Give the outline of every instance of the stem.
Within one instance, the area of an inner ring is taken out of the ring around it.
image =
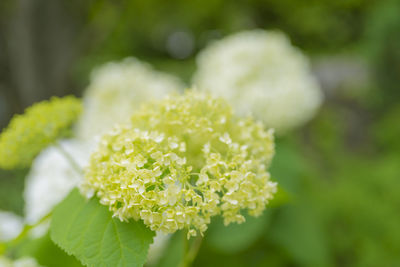
[[[7,243],[5,243],[5,249],[7,249],[15,247],[21,241],[26,238],[30,231],[34,228],[41,224],[47,220],[51,217],[52,212],[50,212],[43,217],[37,222],[33,224],[26,224],[18,236],[13,239]]]
[[[202,236],[198,236],[193,242],[189,251],[187,255],[187,266],[191,266],[191,265],[195,259],[198,253],[202,243],[203,238]]]
[[[55,143],[54,141],[54,145],[58,150],[65,158],[71,165],[71,166],[79,175],[83,173],[82,169],[81,168],[69,153],[56,141]]]
[[[186,235],[183,236],[184,240],[184,256],[182,261],[180,265],[182,267],[190,267],[195,259],[199,251],[203,238],[202,236],[198,236],[194,241],[189,244],[189,242]]]
[[[182,261],[181,266],[183,267],[187,267],[186,262],[186,258],[188,254],[189,248],[189,241],[187,237],[187,231],[184,231],[183,236],[182,234],[184,245],[183,244],[184,248],[184,252]]]

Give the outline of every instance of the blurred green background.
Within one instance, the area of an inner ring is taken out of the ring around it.
[[[151,63],[158,69],[178,75],[188,83],[195,67],[194,57],[208,42],[234,32],[251,28],[279,29],[287,33],[294,44],[302,49],[311,59],[314,72],[320,82],[326,97],[324,104],[315,118],[305,126],[277,139],[277,153],[270,171],[286,193],[284,204],[272,207],[260,219],[250,219],[246,224],[225,228],[217,221],[212,224],[194,266],[400,266],[400,19],[400,0],[311,0],[307,1],[285,0],[278,1],[268,0],[228,1],[219,0],[121,1],[101,0],[97,1],[59,0],[1,0],[0,5],[0,128],[5,127],[13,114],[20,113],[31,104],[54,95],[81,94],[88,82],[90,70],[101,63],[133,56]],[[10,210],[22,215],[23,209],[22,192],[26,170],[0,171],[0,210]],[[166,254],[160,261],[160,266],[174,266],[180,252],[179,238],[173,237]],[[41,256],[39,263],[55,266],[53,261],[33,251]],[[49,250],[47,242],[43,249]]]

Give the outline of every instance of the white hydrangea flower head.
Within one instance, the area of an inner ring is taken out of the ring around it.
[[[160,99],[170,93],[183,90],[184,85],[177,77],[154,70],[151,66],[134,58],[128,58],[118,62],[114,62],[108,63],[94,70],[91,75],[91,81],[84,96],[84,111],[77,128],[77,133],[80,138],[90,139],[94,136],[100,136],[110,129],[117,123],[123,122],[139,107],[141,103],[153,99]]]
[[[23,227],[23,222],[22,218],[18,216],[11,212],[4,211],[0,211],[0,241],[7,241],[12,239],[16,237],[21,231]]]
[[[230,101],[237,113],[244,115],[251,113],[270,127],[275,128],[279,134],[302,124],[311,118],[321,104],[323,97],[318,84],[311,73],[308,59],[302,54],[300,50],[292,46],[289,39],[281,32],[258,30],[253,30],[234,34],[212,44],[202,51],[197,58],[198,69],[194,76],[193,82],[198,88],[206,90],[216,95],[224,97]]]
[[[42,151],[33,163],[30,171],[26,178],[26,182],[24,194],[25,202],[25,213],[26,221],[31,224],[38,221],[49,212],[57,204],[66,196],[73,187],[77,186],[84,176],[76,170],[56,146],[51,146]],[[74,161],[83,169],[88,161],[90,151],[86,144],[73,139],[63,140],[59,143],[63,150],[73,157]]]

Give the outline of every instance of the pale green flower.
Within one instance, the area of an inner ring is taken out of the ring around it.
[[[233,222],[245,222],[243,212],[247,211],[250,215],[257,216],[261,214],[276,190],[276,183],[271,182],[267,168],[274,153],[273,130],[265,131],[262,123],[256,122],[250,118],[242,119],[232,115],[231,108],[225,101],[195,92],[188,92],[183,96],[175,95],[164,100],[147,104],[134,114],[129,124],[119,126],[102,138],[98,150],[93,154],[82,185],[82,192],[89,196],[96,192],[101,204],[109,206],[115,216],[122,220],[133,218],[137,220],[142,219],[152,230],[171,233],[184,228],[188,230],[188,237],[196,235],[198,230],[201,234],[206,230],[212,216],[222,214],[225,224]]]
[[[77,118],[81,111],[81,101],[73,96],[68,96],[63,98],[54,97],[47,101],[43,101],[32,106],[26,109],[24,114],[14,116],[7,128],[3,130],[0,136],[0,168],[9,169],[17,167],[28,167],[37,154],[44,148],[55,141],[59,137],[65,135],[72,124]]]

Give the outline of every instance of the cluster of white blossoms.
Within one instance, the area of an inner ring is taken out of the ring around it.
[[[254,30],[234,34],[212,44],[198,54],[197,63],[198,69],[194,76],[193,83],[199,88],[225,98],[231,103],[239,114],[247,114],[251,113],[270,127],[275,128],[277,132],[281,133],[304,123],[312,117],[322,102],[323,96],[318,84],[311,73],[308,59],[302,54],[300,50],[292,46],[289,39],[282,33],[272,31]]]
[[[31,224],[35,223],[52,210],[54,206],[60,202],[69,192],[73,188],[82,180],[83,175],[71,165],[71,163],[62,152],[63,150],[71,156],[80,169],[84,167],[88,161],[90,151],[86,144],[73,139],[68,140],[63,140],[58,143],[61,148],[55,146],[51,146],[42,151],[33,162],[31,169],[26,178],[26,182],[24,194],[25,202],[25,213],[26,221]]]
[[[133,115],[129,123],[118,126],[102,138],[98,150],[92,154],[81,189],[89,197],[95,193],[101,204],[109,206],[115,216],[125,221],[131,218],[136,220],[141,219],[151,230],[171,233],[184,228],[188,230],[188,237],[196,235],[198,230],[201,234],[206,230],[212,216],[222,214],[225,224],[233,222],[240,223],[246,221],[242,213],[246,211],[251,215],[256,216],[260,215],[276,190],[276,184],[270,181],[270,175],[267,168],[274,154],[273,132],[265,130],[263,124],[250,118],[238,118],[232,114],[230,106],[221,99],[190,91],[183,96],[175,95],[158,102],[150,102]]]
[[[16,237],[21,231],[23,227],[23,222],[22,218],[18,216],[11,212],[5,211],[0,211],[0,242],[7,241],[12,239]]]
[[[127,118],[126,114],[131,114],[144,102],[154,99],[164,98],[167,94],[183,90],[184,85],[177,77],[154,70],[151,66],[134,58],[128,58],[118,62],[114,62],[108,63],[96,69],[92,72],[90,84],[86,90],[83,101],[84,103],[84,110],[80,122],[78,123],[77,132],[78,137],[86,139],[93,139],[93,136],[100,136],[104,133],[109,130],[117,123],[122,122]]]

